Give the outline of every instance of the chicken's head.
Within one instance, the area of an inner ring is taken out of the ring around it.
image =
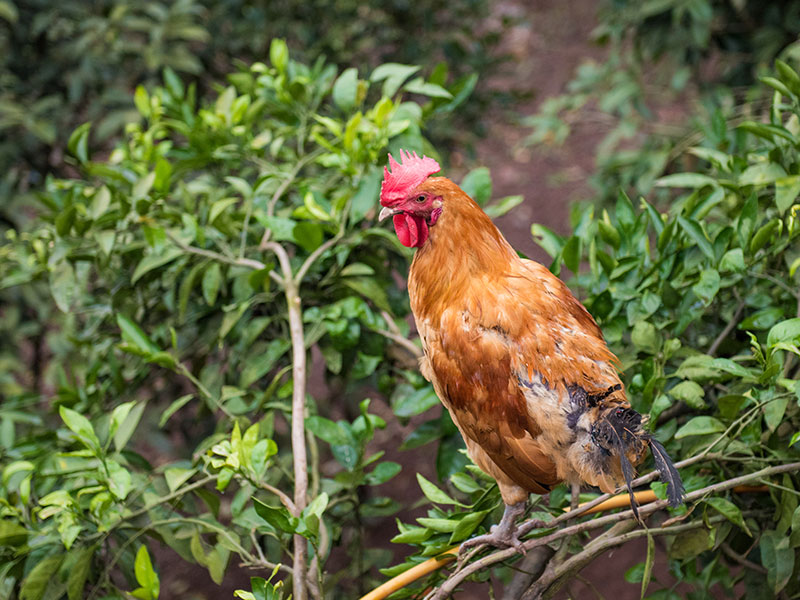
[[[434,225],[442,210],[442,199],[425,190],[418,190],[419,186],[431,175],[439,171],[440,167],[434,159],[401,150],[401,163],[396,161],[389,154],[389,167],[385,167],[381,191],[380,202],[383,207],[379,216],[379,220],[392,216],[395,229],[401,243],[408,247],[420,247],[427,241],[430,226]]]

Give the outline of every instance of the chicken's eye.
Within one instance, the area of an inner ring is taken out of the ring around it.
[[[421,203],[426,201],[427,197],[425,195],[421,195],[416,198],[416,202]]]

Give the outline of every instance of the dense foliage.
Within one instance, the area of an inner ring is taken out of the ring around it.
[[[384,62],[434,65],[446,59],[453,67],[452,78],[467,96],[481,75],[500,61],[489,49],[496,45],[503,23],[491,27],[482,23],[488,13],[488,0],[459,1],[446,10],[436,10],[437,3],[427,0],[414,2],[338,0],[335,11],[327,9],[328,2],[276,2],[268,0],[154,0],[144,3],[135,0],[67,1],[54,3],[43,0],[0,0],[0,174],[0,201],[26,202],[25,191],[39,186],[47,173],[65,174],[62,150],[72,129],[86,121],[93,120],[92,143],[100,148],[120,135],[125,124],[137,116],[130,93],[138,84],[155,85],[165,67],[198,82],[201,99],[229,72],[237,60],[267,60],[271,38],[285,37],[293,51],[310,65],[319,55],[340,66],[376,67]],[[438,126],[439,138],[460,137],[458,128]],[[470,111],[474,116],[489,96],[483,93]],[[442,65],[436,77],[441,84],[448,75]],[[14,210],[2,212],[6,219],[18,220]]]
[[[68,147],[78,179],[48,179],[39,196],[43,212],[28,231],[8,231],[0,276],[9,301],[4,308],[2,439],[3,488],[3,586],[28,599],[47,597],[107,597],[137,588],[136,597],[156,598],[159,586],[145,542],[148,536],[204,567],[219,583],[231,558],[261,569],[282,563],[294,533],[311,546],[310,574],[315,596],[366,584],[361,578],[376,562],[385,567],[386,552],[366,552],[362,538],[366,520],[396,512],[396,500],[362,491],[394,477],[401,467],[366,447],[384,420],[370,413],[365,384],[391,391],[399,381],[407,412],[419,407],[421,380],[416,373],[404,374],[389,357],[401,330],[406,332],[407,303],[391,272],[406,270],[408,253],[393,235],[373,223],[386,150],[408,149],[432,153],[420,130],[431,113],[454,108],[461,101],[441,86],[417,76],[418,67],[385,63],[365,80],[317,60],[312,68],[289,58],[286,45],[277,39],[270,47],[270,64],[258,63],[233,74],[211,103],[197,101],[196,92],[168,68],[163,88],[137,87],[134,100],[141,117],[127,125],[125,143],[94,161],[88,123],[73,132]],[[313,346],[321,355],[330,384],[314,397],[304,392],[310,365],[304,353]],[[333,546],[355,557],[341,573],[323,575]],[[432,99],[423,105],[401,99],[408,93]],[[329,448],[339,467],[321,466]],[[424,409],[437,400],[425,388]]]

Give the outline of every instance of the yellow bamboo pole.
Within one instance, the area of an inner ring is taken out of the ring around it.
[[[361,598],[360,600],[382,600],[399,590],[419,579],[441,568],[456,559],[460,547],[454,547],[435,557],[427,560],[405,571],[376,588]]]

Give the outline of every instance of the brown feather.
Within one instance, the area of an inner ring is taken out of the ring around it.
[[[631,413],[617,369],[618,361],[605,343],[597,323],[563,283],[537,262],[520,259],[486,214],[461,189],[446,178],[429,178],[412,193],[426,192],[442,200],[442,210],[425,243],[414,256],[408,283],[411,304],[425,353],[421,368],[454,419],[476,464],[497,479],[506,504],[515,504],[525,492],[543,493],[562,480],[582,480],[610,492],[621,480],[632,478],[633,466],[642,460],[647,439],[639,419],[636,430],[618,440],[603,442],[607,429],[595,427],[599,423],[613,422],[610,411],[622,409]]]

